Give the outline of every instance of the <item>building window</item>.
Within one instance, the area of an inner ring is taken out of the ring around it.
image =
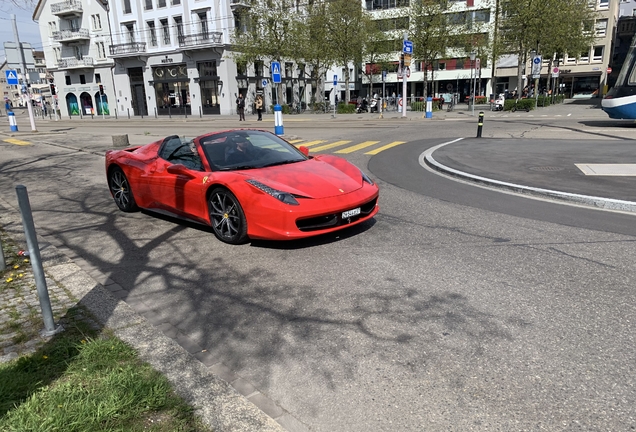
[[[199,12],[198,15],[200,26],[200,33],[204,35],[208,33],[207,12],[208,11],[203,11],[205,12]]]
[[[157,0],[157,7],[160,8],[165,8],[166,6],[166,0]]]
[[[595,30],[595,35],[600,37],[601,36],[605,36],[607,31],[608,20],[606,19],[601,19],[596,21]]]
[[[135,41],[134,23],[129,23],[131,24],[125,24],[125,34],[128,42],[130,43],[134,43]]]
[[[579,59],[579,63],[588,63],[589,61],[589,51],[585,51],[583,52],[582,52]]]
[[[203,62],[198,63],[197,65],[199,72],[199,77],[216,77],[217,75],[217,71],[216,62],[214,59],[213,61]]]
[[[156,32],[155,25],[154,21],[148,21],[147,24],[149,36],[150,46],[155,47],[158,45],[157,42]]]
[[[53,36],[54,32],[57,31],[57,23],[55,22],[49,22],[49,28],[50,36]]]
[[[102,26],[101,25],[101,19],[100,14],[95,14],[91,15],[93,30],[101,30]]]
[[[151,10],[153,9],[153,5],[152,0],[145,0],[144,10]]]
[[[181,0],[172,0],[171,4],[174,6],[176,5],[180,5],[181,4]]]
[[[105,46],[104,42],[97,42],[96,44],[98,52],[98,59],[105,59],[106,57]]]
[[[255,76],[259,77],[263,76],[264,62],[259,60],[254,62],[254,72]]]
[[[162,30],[163,44],[166,45],[171,45],[170,30],[167,19],[161,19],[160,22]]]
[[[100,82],[101,84],[101,75],[98,73],[96,73],[95,76],[95,82],[99,84]]]
[[[86,84],[86,80],[85,75],[81,74],[82,75],[79,75],[80,80],[80,84]]]
[[[601,8],[605,9],[609,8],[609,0],[599,0],[599,8]]]
[[[66,85],[71,85],[71,77],[69,76],[65,76],[65,81]]]
[[[594,47],[593,61],[602,61],[603,59],[604,46],[598,46]]]
[[[59,62],[61,58],[61,49],[59,47],[55,47],[54,49],[53,47],[54,54],[57,61]]]
[[[124,14],[128,14],[132,13],[131,4],[130,0],[123,0],[124,8]]]
[[[390,9],[400,7],[408,7],[410,2],[407,0],[366,0],[366,10],[375,10]]]
[[[177,16],[173,18],[175,23],[175,25],[177,32],[178,40],[181,40],[184,35],[183,30],[183,25],[182,18],[181,16]]]
[[[293,63],[289,62],[288,62],[286,63],[285,64],[285,77],[288,78],[293,78]]]

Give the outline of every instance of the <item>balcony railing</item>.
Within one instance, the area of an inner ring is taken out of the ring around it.
[[[188,35],[179,35],[179,47],[198,48],[208,47],[211,45],[221,45],[222,36],[222,32],[204,32]]]
[[[234,10],[242,8],[248,8],[252,5],[251,4],[250,0],[231,0],[230,5],[231,5],[231,9]]]
[[[89,40],[90,38],[89,29],[80,28],[82,29],[70,30],[62,30],[53,32],[53,40],[60,42],[67,42],[81,40]]]
[[[60,16],[61,15],[77,15],[82,14],[83,10],[81,0],[67,0],[62,2],[58,3],[51,4],[51,10],[52,14]]]
[[[78,59],[74,57],[69,58],[62,58],[58,61],[57,66],[60,69],[73,69],[90,68],[94,67],[94,59],[91,57],[83,57],[82,59]]]
[[[122,57],[146,52],[146,42],[131,42],[122,44],[113,45],[109,45],[110,55],[114,57]]]

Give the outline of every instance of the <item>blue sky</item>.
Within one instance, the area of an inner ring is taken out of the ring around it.
[[[15,13],[16,17],[19,37],[21,42],[29,42],[32,46],[38,50],[42,50],[42,43],[39,32],[39,25],[32,20],[33,9],[27,11],[16,7],[7,2],[0,1],[1,6],[0,9],[0,62],[5,60],[4,51],[4,42],[14,42],[13,26],[10,15]]]

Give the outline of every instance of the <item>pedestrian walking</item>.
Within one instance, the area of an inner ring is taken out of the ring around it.
[[[257,121],[262,121],[263,100],[262,96],[259,93],[256,98],[255,105],[258,116]]]
[[[241,92],[239,95],[237,99],[236,98],[237,111],[239,115],[239,121],[245,121],[245,113],[244,115],[245,109],[245,101]]]

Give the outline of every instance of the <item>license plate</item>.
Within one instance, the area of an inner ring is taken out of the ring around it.
[[[343,212],[342,215],[342,219],[346,219],[360,214],[361,213],[361,209],[360,208],[356,208],[351,210]]]

